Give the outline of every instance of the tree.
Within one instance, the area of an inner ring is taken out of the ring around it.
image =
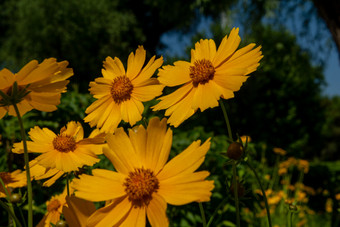
[[[62,1],[40,0],[31,1],[27,0],[5,0],[0,3],[0,7],[4,10],[0,11],[0,27],[1,31],[0,40],[0,64],[15,70],[33,59],[41,60],[48,57],[55,57],[59,60],[68,60],[76,75],[71,79],[77,83],[84,83],[83,88],[87,89],[89,81],[99,76],[103,60],[108,56],[116,56],[122,59],[126,59],[129,53],[136,49],[138,45],[144,45],[149,55],[155,55],[157,47],[161,46],[160,38],[163,33],[175,28],[187,30],[195,26],[195,22],[201,14],[217,17],[221,11],[226,9],[234,0],[219,0],[199,2],[194,0],[183,2],[179,0],[169,2],[160,0],[154,1],[136,1],[102,0],[98,1],[86,0],[80,2],[76,0]]]

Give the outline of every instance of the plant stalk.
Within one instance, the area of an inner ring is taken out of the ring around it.
[[[248,166],[253,172],[258,182],[262,192],[265,204],[267,215],[267,216],[269,227],[273,227],[272,226],[271,220],[269,207],[267,199],[266,194],[263,187],[259,177],[255,169],[251,166],[249,162],[246,162],[246,163]]]
[[[28,197],[28,227],[33,227],[33,202],[32,189],[30,173],[29,160],[27,145],[25,129],[24,128],[22,119],[18,108],[16,104],[17,103],[13,103],[13,106],[17,115],[18,120],[19,122],[21,135],[23,144],[24,154],[24,158],[26,170],[27,185]]]
[[[240,217],[239,200],[238,195],[237,180],[236,163],[236,162],[234,159],[232,163],[233,177],[234,193],[235,200],[236,214],[237,226],[240,227]]]
[[[207,225],[205,214],[203,206],[203,205],[200,201],[199,206],[199,207],[202,219],[202,223],[203,227],[206,227]]]

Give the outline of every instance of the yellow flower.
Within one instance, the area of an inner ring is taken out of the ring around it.
[[[194,172],[203,162],[210,145],[210,139],[201,145],[199,141],[193,142],[188,148],[167,163],[172,143],[172,130],[168,129],[166,119],[161,121],[157,118],[152,118],[146,130],[143,126],[137,126],[129,130],[129,137],[121,127],[117,129],[114,135],[110,134],[106,138],[110,149],[104,149],[103,153],[113,164],[117,172],[101,169],[92,170],[93,176],[81,175],[79,179],[74,179],[75,196],[91,201],[112,201],[104,207],[96,211],[87,221],[88,226],[145,226],[147,216],[151,226],[169,226],[166,214],[167,203],[174,205],[182,205],[193,202],[210,201],[211,191],[214,187],[213,181],[204,180],[210,173],[206,171]]]
[[[340,193],[337,193],[335,196],[336,200],[340,201]]]
[[[11,193],[13,188],[17,188],[26,186],[27,182],[26,174],[20,170],[16,170],[12,172],[0,172],[0,177],[3,182],[5,186],[5,188],[4,189],[1,183],[0,186],[0,198],[6,197],[6,190],[10,195]]]
[[[51,223],[55,225],[60,219],[61,213],[62,215],[63,206],[66,205],[66,201],[65,197],[67,196],[67,188],[65,187],[64,191],[60,194],[52,197],[49,201],[46,202],[47,211],[45,215],[42,220],[41,220],[37,226],[38,227],[48,227],[52,226]],[[70,193],[73,193],[72,188],[70,188]]]
[[[36,158],[37,163],[43,167],[49,169],[54,169],[65,172],[76,171],[81,167],[85,165],[91,166],[99,161],[95,153],[101,148],[104,141],[104,137],[100,136],[93,138],[83,138],[84,134],[83,129],[80,123],[71,121],[67,125],[60,130],[60,134],[57,135],[47,128],[40,129],[37,125],[29,131],[29,135],[32,140],[27,142],[28,152],[43,153]],[[23,147],[22,143],[15,143],[12,151],[15,153],[23,153]]]
[[[96,209],[94,203],[75,197],[74,198],[74,195],[70,196],[66,196],[66,198],[67,206],[63,206],[62,213],[63,213],[65,218],[68,225],[68,226],[77,227],[82,227],[86,226],[87,219],[94,213]]]
[[[18,73],[14,74],[12,72],[5,68],[0,71],[0,89],[4,94],[10,95],[13,86],[15,82],[17,83],[19,90],[25,89],[27,85],[26,90],[30,92],[17,104],[20,114],[22,115],[33,109],[49,112],[53,111],[57,109],[56,104],[57,106],[60,102],[61,93],[66,92],[66,86],[69,81],[65,80],[73,75],[73,71],[71,68],[67,68],[68,62],[66,61],[58,62],[53,58],[45,59],[40,65],[35,59],[31,61],[22,68]],[[13,105],[0,107],[0,119],[8,112],[9,115],[16,116],[16,115]],[[0,102],[2,99],[0,95]]]
[[[135,54],[131,53],[128,58],[127,68],[126,72],[121,61],[117,58],[107,57],[102,70],[103,77],[98,78],[93,82],[90,83],[90,91],[97,100],[86,109],[87,116],[83,120],[89,123],[91,127],[95,126],[105,132],[112,132],[117,128],[119,123],[123,120],[133,126],[137,121],[141,120],[144,109],[143,102],[151,100],[157,96],[161,95],[164,86],[160,84],[157,79],[151,77],[154,73],[163,63],[163,58],[161,57],[155,60],[155,55],[151,58],[147,65],[143,68],[146,56],[146,52],[142,46],[139,46]]]
[[[303,173],[308,173],[309,169],[309,162],[307,160],[303,160],[302,159],[298,160],[297,166],[299,170],[303,170],[305,172]]]
[[[279,155],[283,156],[287,154],[287,152],[281,148],[273,148],[274,153],[278,154]]]
[[[160,83],[170,87],[182,85],[181,87],[171,94],[161,97],[159,103],[153,107],[154,111],[166,109],[165,115],[170,117],[168,121],[171,125],[178,126],[185,120],[191,116],[199,109],[202,111],[218,106],[218,100],[221,98],[228,99],[234,97],[234,92],[239,90],[241,86],[247,79],[247,75],[256,70],[262,57],[261,47],[254,48],[255,44],[251,44],[237,51],[236,51],[241,40],[238,34],[239,29],[234,28],[231,32],[229,38],[225,36],[216,52],[216,46],[214,41],[210,39],[201,40],[195,44],[195,49],[191,51],[191,62],[181,61],[176,61],[173,66],[165,66],[160,69],[158,74]]]

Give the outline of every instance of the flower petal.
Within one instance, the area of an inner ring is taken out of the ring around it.
[[[212,62],[215,68],[216,69],[232,55],[238,47],[241,40],[240,36],[238,35],[239,31],[239,28],[233,28],[231,32],[230,33],[229,37],[225,36],[222,40],[220,45],[219,46],[217,51],[215,57]]]
[[[102,69],[102,73],[104,78],[105,78],[113,80],[117,77],[121,76],[125,76],[125,70],[123,65],[119,58],[116,58],[116,56],[113,60],[111,57],[107,57],[103,63],[103,65],[104,69]]]
[[[200,171],[200,172],[180,174],[160,181],[160,187],[157,192],[160,195],[165,199],[167,203],[174,205],[182,205],[187,204],[193,202],[198,202],[209,201],[211,196],[211,191],[214,187],[214,181],[208,181],[204,180],[210,173],[206,171]]]
[[[252,72],[256,70],[259,65],[259,61],[261,60],[263,56],[261,50],[260,52],[261,46],[258,47],[252,50],[250,49],[254,47],[254,45],[250,44],[249,45],[239,50],[229,59],[224,63],[218,69],[222,71],[229,69],[236,68],[244,68],[246,71],[244,75],[247,75]]]
[[[146,56],[146,52],[143,46],[139,46],[136,51],[136,52],[135,56],[132,51],[132,54],[131,52],[128,58],[127,71],[126,75],[128,76],[130,80],[132,80],[136,77],[137,77],[141,70],[144,64]]]
[[[155,60],[155,56],[153,56],[149,61],[147,65],[143,68],[139,75],[132,80],[131,82],[136,86],[140,86],[145,83],[145,81],[149,80],[154,73],[163,63],[163,58],[161,57]]]
[[[147,207],[147,216],[151,226],[169,226],[169,222],[167,217],[166,214],[167,205],[165,201],[161,196],[156,193],[153,193],[152,198],[152,199]]]
[[[120,225],[120,227],[145,227],[146,225],[146,208],[144,207],[132,207],[131,211],[130,212],[126,218]]]
[[[158,83],[158,84],[151,85],[138,87],[134,87],[134,88],[131,95],[132,97],[133,98],[142,102],[144,102],[149,101],[162,94],[162,89],[163,91],[164,86]]]
[[[192,108],[197,110],[199,107],[202,112],[208,108],[212,108],[218,106],[218,100],[219,100],[222,93],[214,84],[210,82],[204,84],[200,84],[195,88],[193,90],[194,95],[192,104]]]
[[[118,199],[113,202],[107,206],[104,207],[98,210],[92,214],[89,218],[87,222],[87,226],[105,227],[112,226],[119,226],[127,217],[132,208],[132,204],[131,203],[128,199],[128,197],[123,197],[125,198]]]
[[[191,81],[190,74],[190,67],[191,63],[184,61],[176,61],[175,63],[174,61],[174,66],[168,65],[161,68],[163,69],[159,69],[158,78],[159,82],[163,84],[170,87],[177,86],[188,82]]]
[[[147,130],[147,142],[145,151],[148,153],[145,156],[145,167],[151,169],[156,174],[162,169],[168,158],[171,149],[172,141],[172,130],[170,129],[167,130],[167,122],[165,118],[161,121],[157,118],[152,118],[149,122]]]
[[[103,149],[103,152],[106,157],[110,159],[110,160],[117,170],[122,173],[127,175],[129,172],[133,172],[137,168],[141,168],[141,164],[138,158],[130,140],[126,134],[123,128],[118,128],[114,135],[108,134],[106,137],[107,142],[110,149]]]
[[[73,195],[71,196],[66,196],[66,201],[68,206],[64,206],[62,211],[69,226],[76,227],[81,227],[86,225],[87,220],[90,215],[96,211],[95,205],[91,202],[81,199],[78,198]]]
[[[210,140],[209,138],[206,142],[201,145],[200,146],[200,141],[196,141],[191,144],[191,145],[178,155],[169,161],[164,167],[157,177],[160,181],[163,180],[170,178],[179,174],[190,173],[194,172],[203,162],[205,158],[205,156],[208,151],[210,147]]]
[[[122,118],[125,122],[129,122],[132,127],[137,121],[138,121],[142,119],[142,115],[144,108],[143,104],[139,101],[132,98],[130,99],[125,101],[120,104],[121,114]]]
[[[193,63],[198,60],[205,59],[211,61],[212,61],[215,56],[216,52],[216,47],[215,42],[211,39],[201,39],[200,41],[195,44],[195,49],[191,51],[191,63]]]
[[[73,187],[76,191],[75,193],[77,197],[85,199],[91,201],[105,201],[114,199],[122,197],[126,194],[124,190],[123,184],[126,176],[122,174],[113,171],[102,169],[94,169],[92,172],[94,176],[83,174],[79,176],[80,180],[75,178],[72,182],[73,182]]]

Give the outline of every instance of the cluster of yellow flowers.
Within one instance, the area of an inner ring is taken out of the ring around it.
[[[56,134],[47,128],[34,127],[29,132],[30,141],[27,142],[28,152],[41,154],[29,163],[32,180],[48,179],[43,186],[50,186],[59,178],[84,166],[92,166],[100,160],[96,155],[104,154],[112,163],[116,171],[101,169],[94,169],[91,175],[82,174],[70,183],[70,190],[52,198],[47,204],[47,213],[39,225],[48,226],[57,222],[62,212],[70,226],[146,226],[146,218],[152,226],[167,226],[169,222],[166,216],[167,204],[182,205],[194,202],[208,202],[215,183],[211,180],[206,180],[210,173],[206,171],[195,171],[201,166],[210,147],[210,139],[204,142],[196,141],[167,163],[172,145],[172,131],[167,124],[177,127],[199,109],[203,111],[217,106],[219,98],[228,99],[234,97],[234,92],[238,91],[250,73],[256,70],[262,57],[261,47],[254,48],[254,43],[237,50],[240,43],[239,30],[234,28],[229,36],[224,38],[217,50],[214,40],[200,40],[191,52],[191,62],[177,61],[172,65],[162,66],[164,59],[153,57],[145,64],[146,52],[142,46],[138,47],[135,53],[129,54],[126,71],[119,58],[107,57],[103,64],[102,77],[96,78],[94,82],[90,82],[90,92],[96,100],[86,110],[87,115],[83,120],[96,128],[88,138],[84,138],[84,132],[81,123],[71,121]],[[59,103],[61,94],[66,91],[67,79],[73,75],[72,69],[67,68],[68,62],[59,62],[51,58],[39,63],[33,60],[15,74],[6,69],[0,70],[0,119],[7,113],[15,116],[16,112],[11,102],[15,103],[21,115],[33,109],[44,111],[54,111]],[[141,120],[144,109],[143,102],[149,101],[159,96],[159,102],[151,108],[155,111],[164,110],[168,119],[151,118],[147,127],[135,124]],[[25,186],[26,177],[19,170],[11,173],[1,173],[0,176],[6,187],[0,190]],[[13,153],[24,153],[23,143],[16,143],[12,149]],[[170,87],[180,87],[172,93],[161,96],[165,86]],[[132,126],[127,133],[122,127],[118,127],[122,120]],[[107,205],[96,210],[92,202],[105,201]],[[158,77],[152,77],[158,68]]]

